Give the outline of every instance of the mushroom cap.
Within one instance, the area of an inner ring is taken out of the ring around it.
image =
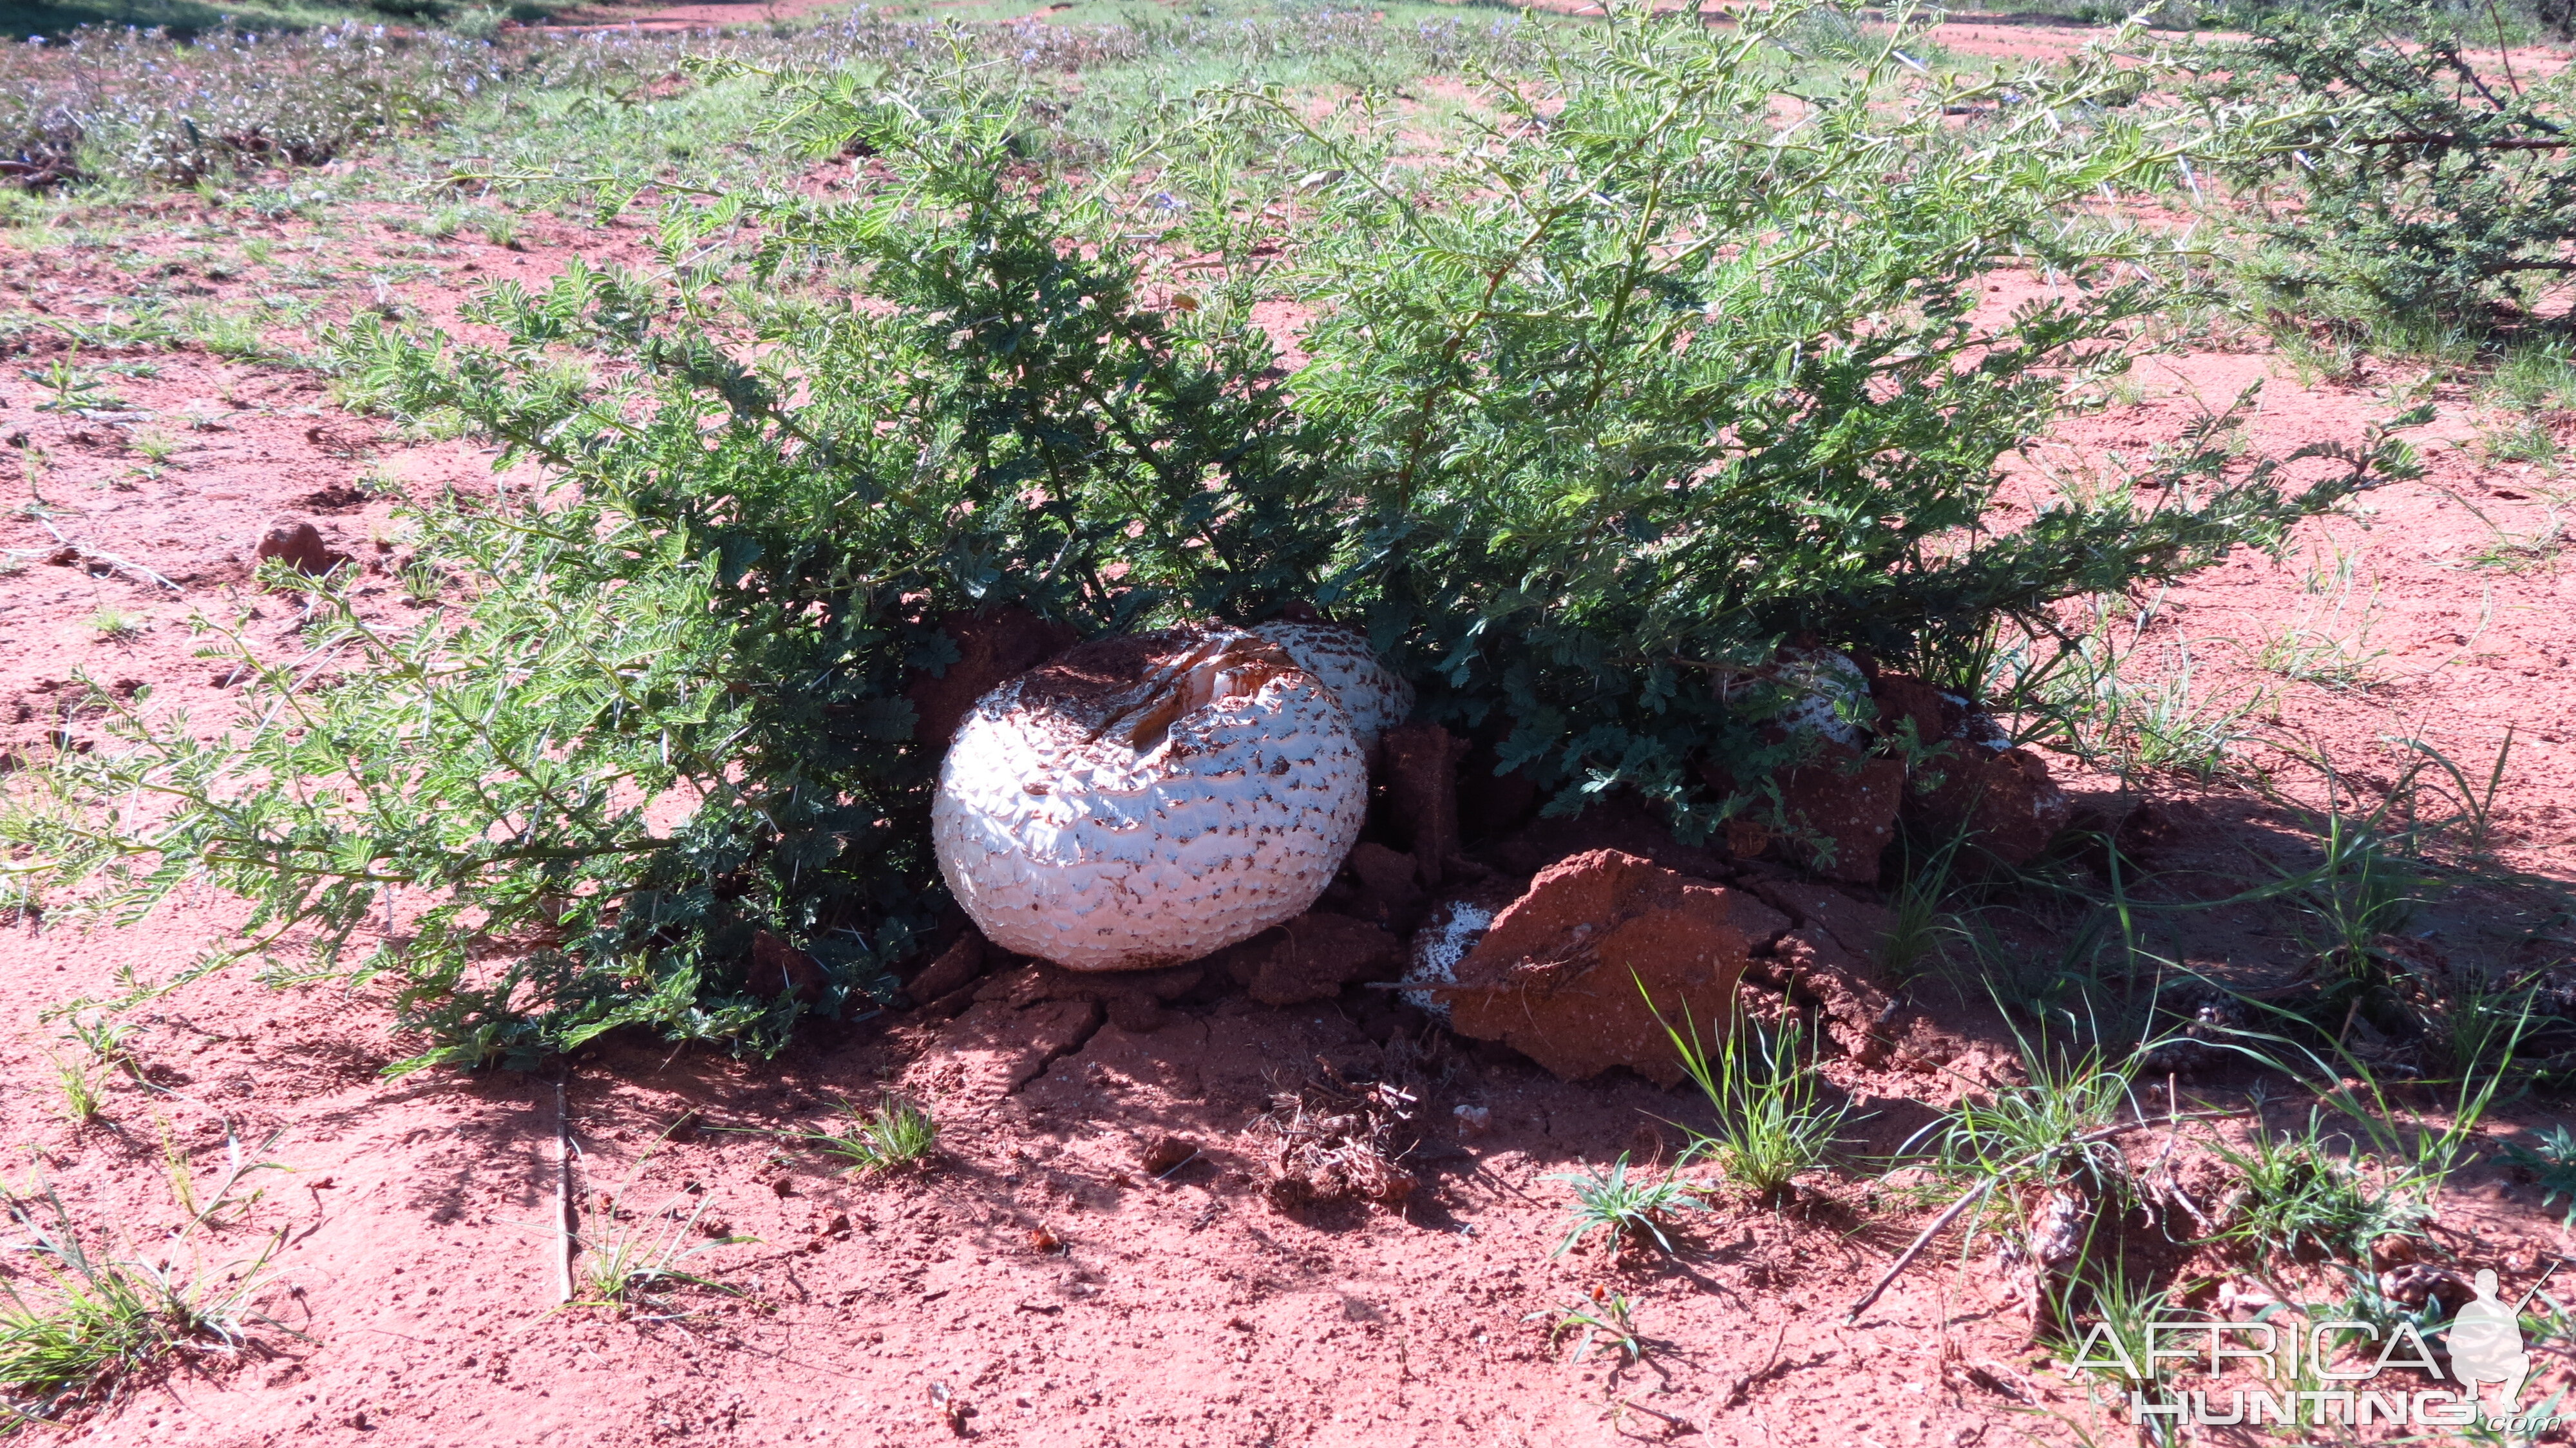
[[[1144,969],[1194,960],[1303,913],[1324,890],[1356,839],[1367,809],[1366,761],[1341,701],[1278,646],[1239,631],[1183,628],[1084,644],[984,695],[960,726],[944,763],[931,817],[937,858],[952,892],[982,932],[997,945],[1077,970]]]
[[[1386,730],[1402,722],[1411,714],[1416,695],[1410,683],[1385,666],[1358,630],[1331,624],[1276,621],[1255,626],[1248,631],[1283,648],[1297,667],[1323,681],[1349,712],[1362,750],[1372,749]]]
[[[1457,985],[1457,967],[1472,953],[1496,918],[1522,896],[1523,890],[1519,883],[1498,880],[1481,882],[1434,904],[1412,936],[1407,969],[1402,979],[1401,999],[1446,1024],[1451,1020],[1451,1004],[1447,993],[1438,988]]]
[[[1776,667],[1776,678],[1800,691],[1801,696],[1771,721],[1795,733],[1816,733],[1837,744],[1856,747],[1862,743],[1862,728],[1851,719],[1871,693],[1868,676],[1850,656],[1831,649],[1783,649]]]
[[[1411,956],[1404,982],[1410,988],[1399,992],[1405,1001],[1447,1025],[1451,1017],[1449,1000],[1429,987],[1456,985],[1456,968],[1472,951],[1499,911],[1471,899],[1446,902],[1435,908],[1412,942]]]

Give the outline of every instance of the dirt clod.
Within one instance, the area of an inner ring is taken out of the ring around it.
[[[1769,957],[1752,960],[1750,978],[1778,987],[1794,999],[1817,1005],[1826,1036],[1862,1065],[1876,1065],[1886,1057],[1889,1045],[1883,1030],[1890,1000],[1870,979],[1864,967],[1833,935],[1809,925],[1780,936]]]
[[[1401,933],[1409,931],[1420,918],[1427,898],[1420,885],[1417,863],[1411,855],[1368,840],[1355,847],[1344,866],[1356,886],[1342,911],[1371,924]]]
[[[1143,1147],[1139,1154],[1139,1163],[1148,1174],[1160,1175],[1177,1167],[1198,1154],[1199,1147],[1187,1137],[1170,1134],[1159,1134]]]
[[[1859,900],[1839,889],[1786,875],[1748,873],[1738,881],[1800,924],[1822,930],[1863,966],[1874,967],[1898,923],[1896,915],[1885,907]]]
[[[1881,673],[1874,684],[1873,697],[1878,713],[1872,729],[1883,740],[1902,738],[1907,721],[1913,725],[1913,743],[1927,747],[1952,736],[1962,711],[1949,703],[1940,690],[1916,677],[1895,673]]]
[[[1681,844],[1667,821],[1650,803],[1625,790],[1590,804],[1578,816],[1540,818],[1513,833],[1481,845],[1475,859],[1504,875],[1526,880],[1553,865],[1577,855],[1605,849],[1636,856],[1685,875],[1712,880],[1724,879],[1735,867],[1727,852],[1710,846]]]
[[[1925,823],[1938,835],[1965,832],[1973,843],[2009,866],[2023,863],[2042,852],[2066,825],[2073,809],[2067,796],[2054,782],[2045,763],[2028,750],[2015,748],[1989,754],[1963,742],[1953,742],[1930,768],[1941,774],[1939,787],[1916,796],[1914,803]]]
[[[1409,846],[1422,886],[1434,890],[1443,883],[1451,859],[1459,853],[1458,767],[1469,746],[1436,724],[1408,724],[1389,730],[1381,744],[1380,758],[1390,814]]]
[[[979,999],[961,1015],[942,1026],[907,1076],[906,1089],[951,1093],[967,1102],[988,1106],[1020,1089],[1057,1059],[1080,1047],[1100,1026],[1105,1016],[1100,1002],[1090,999],[1042,1000],[1016,1006],[1008,996],[994,997],[979,992]]]
[[[294,570],[309,576],[321,576],[350,561],[349,556],[330,547],[316,527],[308,521],[286,517],[273,523],[256,546],[254,555],[261,560],[278,559]]]
[[[754,989],[764,993],[777,992],[791,994],[800,1001],[811,1003],[820,1000],[829,982],[827,974],[814,958],[770,931],[762,930],[753,939],[752,982]]]
[[[1229,973],[1256,1001],[1277,1007],[1330,998],[1352,981],[1393,979],[1405,961],[1402,943],[1392,934],[1366,922],[1323,911],[1312,911],[1209,958],[1208,965]]]
[[[1501,913],[1457,969],[1457,985],[1447,992],[1454,1026],[1463,1035],[1510,1045],[1566,1080],[1583,1080],[1622,1064],[1667,1087],[1681,1080],[1681,1069],[1662,1021],[1689,1021],[1703,1033],[1722,1029],[1733,1016],[1735,990],[1748,965],[1753,942],[1773,939],[1788,928],[1787,920],[1749,893],[1685,876],[1636,856],[1605,850],[1580,855],[1540,872],[1525,895]]]
[[[1820,876],[1837,881],[1868,883],[1878,880],[1881,856],[1894,837],[1895,824],[1905,796],[1905,766],[1901,760],[1880,756],[1865,757],[1849,747],[1827,744],[1818,760],[1781,773],[1779,780],[1786,822],[1797,832],[1794,846],[1801,862]]]
[[[907,985],[906,990],[914,1000],[924,1003],[941,999],[979,977],[984,972],[986,961],[986,942],[971,926]]]

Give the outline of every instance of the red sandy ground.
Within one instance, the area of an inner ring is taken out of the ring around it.
[[[854,8],[851,0],[703,0],[699,3],[670,5],[651,0],[597,0],[563,12],[557,19],[540,28],[554,30],[582,30],[617,26],[646,31],[681,31],[766,26],[809,19],[829,12]],[[920,8],[933,15],[976,0],[929,0]],[[1024,18],[1036,21],[1069,5],[1039,5]]]
[[[687,1232],[686,1219],[746,1238],[681,1264],[740,1293],[681,1292],[684,1316],[556,1308],[550,1232],[558,1130],[554,1086],[532,1075],[377,1077],[408,1050],[364,994],[273,992],[235,973],[147,1006],[135,1045],[156,1089],[113,1085],[103,1123],[77,1128],[61,1117],[47,1007],[178,969],[240,914],[203,897],[124,929],[0,921],[0,1124],[14,1188],[52,1186],[103,1246],[223,1273],[279,1234],[255,1350],[145,1383],[72,1428],[80,1442],[223,1445],[780,1443],[1231,1444],[1969,1443],[2127,1434],[2052,1371],[1988,1246],[1939,1250],[1852,1326],[1842,1310],[1926,1219],[1927,1206],[1851,1176],[1782,1211],[1734,1200],[1683,1220],[1685,1255],[1551,1253],[1565,1230],[1563,1171],[1671,1151],[1691,1103],[1628,1078],[1570,1087],[1506,1056],[1430,1043],[1421,1193],[1404,1215],[1364,1206],[1289,1215],[1267,1205],[1254,1115],[1319,1068],[1384,1069],[1383,1020],[1345,1002],[1283,1011],[1232,1000],[1132,1034],[1075,1005],[941,1024],[896,1017],[818,1031],[780,1061],[753,1064],[618,1044],[569,1062],[566,1098],[580,1200],[632,1230]],[[16,465],[0,481],[0,545],[37,560],[0,578],[0,748],[23,750],[54,727],[94,736],[71,673],[218,719],[232,701],[183,622],[255,602],[262,646],[292,649],[291,611],[247,589],[249,550],[275,516],[302,516],[374,569],[370,606],[403,616],[391,502],[344,492],[364,466],[418,487],[489,486],[488,459],[466,445],[398,446],[298,372],[157,353],[158,378],[117,382],[134,416],[99,420],[48,412],[18,365],[0,373],[0,422],[47,458],[35,480],[73,554],[25,512],[32,480]],[[2189,641],[2203,693],[2274,690],[2250,757],[2311,798],[2292,745],[2385,778],[2390,735],[2422,737],[2475,769],[2518,730],[2496,811],[2509,864],[2564,879],[2576,857],[2576,598],[2563,560],[2508,572],[2465,564],[2496,524],[2538,537],[2556,478],[2481,460],[2480,411],[2444,383],[2426,479],[2373,494],[2353,517],[2304,528],[2286,563],[2248,553],[2169,595],[2145,635],[2148,650]],[[2153,359],[2140,400],[2073,422],[2037,459],[2063,469],[2145,451],[2256,378],[2273,378],[2251,437],[2263,449],[2356,438],[2388,376],[2297,386],[2261,351]],[[1916,1070],[1831,1069],[1866,1112],[1866,1146],[1886,1151],[1960,1093],[2012,1079],[2003,1024],[1924,989],[1899,1029]],[[2337,546],[2379,587],[2376,683],[2344,693],[2286,684],[2251,667],[2261,638],[2310,616],[2304,559]],[[889,1084],[910,1091],[947,1127],[940,1164],[918,1177],[855,1179],[762,1133],[825,1126],[838,1099],[870,1100]],[[2532,1189],[2481,1163],[2443,1199],[2441,1246],[2518,1284],[2567,1241]],[[2242,786],[2150,781],[2187,827],[2168,857],[2244,879],[2299,847],[2294,819]],[[477,281],[626,254],[625,236],[529,224],[524,253],[455,240],[443,276],[402,299],[438,319]],[[200,1191],[222,1173],[226,1129],[261,1149],[246,1218],[180,1246],[162,1133],[192,1160]],[[119,280],[94,253],[0,256],[6,307],[88,316]],[[2544,924],[2504,892],[2467,885],[2427,916],[2440,947],[2489,953]],[[1550,1340],[1549,1324],[1597,1287],[1634,1300],[1643,1362]],[[2188,961],[2259,966],[2292,944],[2213,924],[2175,937]],[[134,477],[133,433],[154,426],[183,443],[158,479]],[[1200,1154],[1158,1178],[1139,1151],[1168,1133]],[[110,606],[143,619],[138,638],[107,641],[83,620]],[[2244,1077],[2184,1081],[2183,1099],[2237,1100]],[[2532,1399],[2571,1381],[2564,1352],[2551,1348]],[[2190,1153],[2184,1179],[2215,1195],[2214,1164]],[[1490,1110],[1488,1133],[1460,1135],[1458,1106]],[[172,590],[101,561],[109,555],[164,576]]]

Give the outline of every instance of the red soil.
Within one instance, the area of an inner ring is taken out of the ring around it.
[[[196,898],[123,930],[23,917],[0,927],[0,1138],[25,1156],[10,1189],[54,1188],[103,1248],[224,1273],[274,1247],[255,1349],[142,1383],[77,1429],[98,1444],[730,1443],[1323,1444],[1993,1442],[2127,1431],[2046,1364],[2006,1273],[1948,1243],[1849,1327],[1842,1311],[1926,1220],[1928,1207],[1855,1177],[1778,1210],[1735,1199],[1681,1221],[1685,1255],[1551,1253],[1566,1231],[1564,1171],[1671,1154],[1693,1103],[1624,1076],[1568,1087],[1504,1052],[1398,1042],[1364,993],[1293,1010],[1228,999],[1131,1032],[1083,1002],[985,1003],[946,1023],[901,1015],[818,1032],[778,1062],[744,1064],[620,1043],[568,1062],[564,1121],[548,1080],[506,1073],[377,1079],[408,1051],[365,994],[272,992],[236,971],[144,1007],[134,1045],[153,1085],[111,1084],[102,1123],[70,1125],[51,1082],[63,1001],[116,994],[120,972],[164,979],[241,918],[228,902]],[[15,367],[0,375],[0,420],[44,460],[0,477],[0,544],[28,565],[0,577],[0,748],[26,751],[52,729],[96,737],[72,673],[218,721],[233,699],[182,625],[250,605],[255,641],[291,649],[291,611],[247,587],[250,549],[278,515],[301,516],[371,568],[369,606],[403,617],[389,499],[347,492],[367,467],[416,488],[489,486],[488,460],[466,445],[402,445],[334,407],[310,376],[186,352],[152,354],[158,377],[115,382],[125,405],[98,417],[36,410],[46,395]],[[2481,772],[2511,725],[2518,733],[2494,811],[2510,863],[2564,879],[2576,857],[2576,605],[2564,561],[2472,567],[2497,528],[2539,538],[2557,481],[2530,466],[2487,464],[2472,441],[2486,416],[2446,383],[2424,480],[2373,493],[2356,515],[2303,528],[2285,563],[2247,553],[2167,596],[2144,632],[2147,650],[2189,641],[2200,695],[2275,689],[2248,753],[2296,797],[2318,797],[2289,755],[2314,748],[2366,783],[2390,773],[2390,735],[2416,736]],[[1424,1184],[1402,1214],[1367,1205],[1280,1212],[1259,1191],[1271,1149],[1252,1119],[1325,1069],[1415,1082]],[[2205,351],[2148,362],[2139,400],[2071,423],[2035,460],[2068,470],[2176,438],[2195,410],[2272,376],[2251,440],[2262,449],[2355,438],[2391,377],[2298,386],[2262,353]],[[1884,1069],[1830,1068],[1866,1113],[1865,1145],[1889,1151],[1961,1092],[2013,1079],[2003,1023],[1919,990]],[[739,1293],[681,1290],[675,1314],[557,1308],[552,1232],[559,1125],[571,1139],[578,1201],[627,1230],[716,1244],[679,1265]],[[2288,685],[2254,667],[2261,641],[2332,601],[2301,590],[2304,557],[2345,548],[2361,595],[2378,579],[2375,683],[2343,691]],[[2300,838],[2277,804],[2240,785],[2146,780],[2168,801],[2162,863],[2249,879]],[[947,1126],[936,1168],[888,1180],[849,1177],[777,1138],[896,1086]],[[2441,1246],[2520,1285],[2567,1240],[2535,1196],[2490,1163],[2465,1171],[2443,1202]],[[446,272],[400,299],[439,320],[476,281],[620,255],[623,235],[537,227],[520,253],[458,240]],[[243,1180],[244,1215],[181,1243],[163,1136],[192,1161],[199,1192],[222,1174],[226,1130],[279,1167]],[[6,305],[91,319],[107,282],[90,259],[5,256]],[[2430,914],[2441,948],[2487,953],[2531,929],[2519,897],[2471,884]],[[1550,1326],[1596,1291],[1633,1300],[1644,1360],[1550,1342]],[[2294,947],[2229,919],[2179,928],[2171,947],[2186,962],[2274,965]],[[135,437],[159,428],[181,444],[158,477],[138,476]],[[2180,1100],[2240,1101],[2244,1076],[2184,1080]],[[2563,1342],[2543,1351],[2534,1400],[2572,1381]],[[2206,1154],[2186,1152],[2180,1176],[2206,1199],[2222,1186]],[[104,608],[136,616],[141,634],[110,640],[88,621]],[[1159,1173],[1145,1163],[1168,1136],[1198,1153]]]

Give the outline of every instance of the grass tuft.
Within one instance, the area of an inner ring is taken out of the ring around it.
[[[1596,1230],[1610,1234],[1612,1259],[1630,1241],[1651,1241],[1669,1256],[1676,1249],[1664,1229],[1667,1221],[1681,1210],[1706,1210],[1675,1170],[1650,1179],[1642,1174],[1632,1175],[1629,1155],[1623,1152],[1606,1171],[1561,1174],[1554,1178],[1569,1183],[1573,1192],[1572,1228],[1550,1256],[1562,1257]]]
[[[729,1234],[703,1241],[693,1240],[709,1203],[702,1197],[688,1214],[672,1219],[668,1231],[658,1230],[648,1222],[620,1226],[613,1206],[591,1215],[581,1234],[582,1255],[577,1270],[575,1305],[606,1308],[622,1314],[642,1314],[660,1318],[681,1315],[673,1293],[690,1287],[736,1297],[741,1290],[679,1266],[703,1252],[752,1240]],[[665,1220],[669,1214],[656,1214],[655,1220]]]
[[[65,1117],[76,1125],[86,1125],[99,1119],[104,1111],[104,1093],[93,1064],[85,1060],[67,1061],[56,1055],[51,1061],[58,1089],[63,1099]]]
[[[0,1432],[10,1427],[9,1416],[42,1423],[82,1406],[111,1401],[130,1383],[182,1360],[239,1354],[257,1325],[277,1325],[254,1307],[269,1254],[218,1275],[156,1263],[95,1257],[81,1241],[59,1196],[48,1186],[35,1201],[0,1192],[0,1210],[23,1231],[35,1281],[0,1279],[0,1416]]]
[[[2373,1180],[2360,1153],[2348,1144],[2339,1156],[2328,1140],[2318,1112],[2312,1110],[2304,1129],[2294,1133],[2257,1129],[2243,1148],[2216,1139],[2211,1146],[2240,1182],[2230,1205],[2227,1225],[2216,1234],[2216,1240],[2232,1243],[2266,1261],[2362,1260],[2372,1243],[2384,1237],[2415,1235],[2433,1215],[2432,1209],[2413,1194]]]
[[[1774,1198],[1789,1188],[1799,1175],[1821,1164],[1834,1144],[1849,1111],[1848,1104],[1823,1105],[1813,1046],[1806,1042],[1802,1023],[1791,1017],[1772,1033],[1749,1019],[1723,1037],[1712,1054],[1696,1034],[1665,1026],[1688,1076],[1715,1109],[1718,1124],[1710,1132],[1684,1126],[1692,1139],[1683,1161],[1706,1157],[1731,1181],[1763,1198]]]
[[[845,1123],[838,1131],[806,1134],[801,1139],[848,1162],[847,1170],[858,1172],[886,1172],[927,1164],[936,1154],[940,1128],[934,1119],[904,1097],[889,1096],[875,1107],[863,1110],[845,1100],[839,1107]]]
[[[91,613],[83,622],[105,642],[129,643],[139,639],[148,627],[148,622],[139,616],[115,607],[105,607]]]

